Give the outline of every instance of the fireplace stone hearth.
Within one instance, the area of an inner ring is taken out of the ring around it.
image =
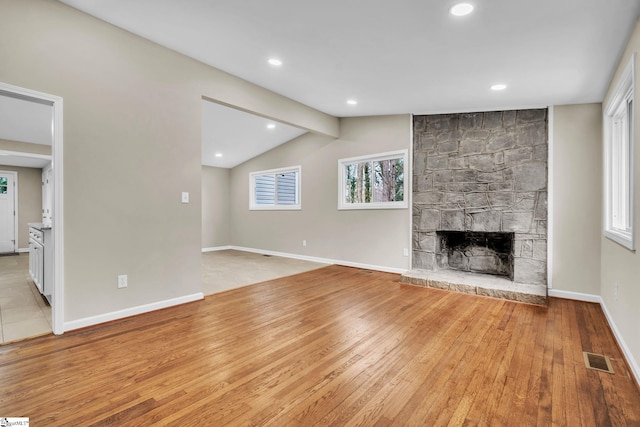
[[[452,270],[433,271],[414,269],[402,275],[402,282],[409,284],[470,294],[485,296],[541,305],[546,305],[546,287],[515,282],[499,276],[484,274],[468,273]]]
[[[546,294],[547,259],[547,109],[524,110],[419,116],[414,116],[413,171],[413,223],[412,272],[404,280],[411,283],[412,275],[419,282],[430,274],[448,275],[457,280],[463,276],[467,279],[476,276],[484,283],[484,275],[517,285],[538,287],[536,294]],[[503,235],[509,252],[498,251],[490,244],[481,245],[473,243],[483,239],[481,232],[486,236]],[[455,242],[464,236],[472,243],[455,243],[456,249],[442,249],[443,233],[448,233]]]

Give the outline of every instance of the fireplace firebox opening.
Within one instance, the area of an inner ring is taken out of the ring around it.
[[[441,231],[437,231],[436,261],[439,269],[448,269],[469,272],[505,276],[513,281],[514,269],[514,258],[513,254],[514,240],[514,233],[504,232]]]

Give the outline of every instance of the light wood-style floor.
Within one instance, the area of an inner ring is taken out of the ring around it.
[[[28,416],[33,426],[146,425],[220,426],[225,425],[313,426],[317,425],[410,426],[470,425],[503,426],[565,425],[574,426],[640,426],[640,394],[632,380],[598,305],[551,298],[549,308],[401,284],[397,275],[331,265],[321,269],[212,295],[199,301],[55,337],[47,336],[0,347],[0,416]],[[583,349],[611,356],[615,375],[585,369],[582,356]]]

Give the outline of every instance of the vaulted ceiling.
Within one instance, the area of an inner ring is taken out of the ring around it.
[[[617,61],[640,11],[639,0],[471,0],[476,9],[469,16],[453,17],[448,11],[456,0],[327,0],[323,1],[265,0],[61,0],[72,6],[148,39],[334,116],[349,116],[501,109],[511,107],[540,106],[601,101]],[[505,83],[508,89],[497,93],[489,90],[494,83]],[[283,61],[282,67],[275,68],[266,63],[272,56]],[[357,106],[346,105],[347,98],[358,99]]]
[[[454,0],[327,0],[323,1],[265,0],[60,0],[65,3],[124,29],[324,112],[338,117],[408,113],[419,114],[520,108],[602,101],[618,60],[640,12],[639,0],[468,0],[475,8],[470,15],[459,17],[449,13]],[[506,89],[497,91],[490,89],[496,83],[506,84]],[[281,66],[270,65],[267,61],[273,58],[281,60]],[[347,99],[357,100],[357,105],[348,104]]]

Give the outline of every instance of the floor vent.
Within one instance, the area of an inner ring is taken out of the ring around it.
[[[263,257],[272,257],[272,255],[267,254],[263,254]]]
[[[586,352],[583,352],[585,363],[587,368],[609,373],[613,374],[614,372],[608,357],[603,355]]]

